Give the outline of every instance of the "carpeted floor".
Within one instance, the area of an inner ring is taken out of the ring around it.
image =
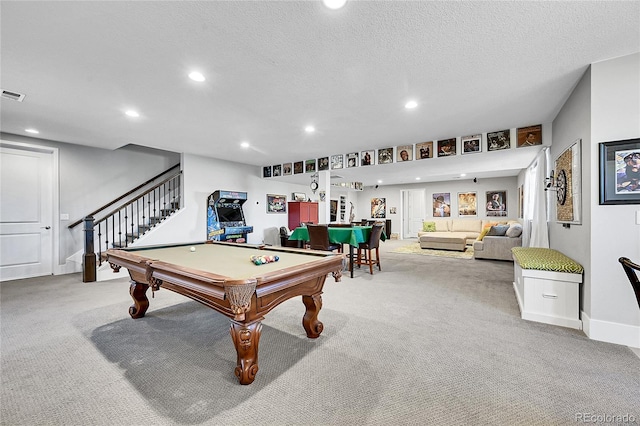
[[[521,320],[512,287],[513,265],[507,262],[410,255],[391,252],[408,241],[387,241],[381,245],[382,271],[357,270],[352,280],[345,275],[340,283],[327,278],[319,318],[325,327],[319,339],[308,339],[301,324],[304,307],[299,297],[280,304],[264,318],[259,353],[259,371],[253,384],[241,387],[233,374],[236,359],[227,318],[198,303],[166,290],[156,292],[146,316],[134,321],[126,312],[131,304],[128,279],[83,284],[79,274],[5,282],[0,284],[1,357],[0,425],[136,425],[446,425],[569,425],[579,423],[582,414],[640,417],[640,360],[628,347],[589,340],[581,331]]]
[[[432,256],[445,257],[463,259],[472,259],[474,251],[472,246],[466,246],[465,250],[464,252],[452,250],[447,250],[427,249],[421,248],[419,242],[411,242],[411,243],[398,247],[391,251],[394,253],[413,254]]]

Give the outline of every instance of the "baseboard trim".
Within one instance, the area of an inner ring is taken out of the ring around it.
[[[592,319],[582,310],[581,315],[583,326],[583,330],[590,339],[627,346],[634,348],[640,348],[640,326],[636,326]]]

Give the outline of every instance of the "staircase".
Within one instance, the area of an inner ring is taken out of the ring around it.
[[[181,205],[182,173],[177,165],[131,190],[120,197],[88,215],[84,219],[69,226],[71,228],[84,222],[85,245],[82,265],[84,282],[91,282],[96,281],[96,259],[100,267],[103,262],[103,253],[110,248],[126,248],[180,209]]]

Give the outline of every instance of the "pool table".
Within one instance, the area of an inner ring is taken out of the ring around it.
[[[128,310],[133,319],[144,317],[150,303],[145,293],[150,286],[153,292],[163,289],[171,290],[204,304],[230,318],[230,332],[237,354],[237,365],[234,371],[240,383],[245,385],[253,382],[258,369],[258,345],[264,316],[279,304],[293,297],[301,296],[306,310],[301,322],[309,338],[318,338],[324,328],[318,317],[322,304],[321,294],[326,277],[330,272],[336,281],[341,281],[343,256],[339,254],[291,248],[273,247],[211,241],[197,243],[106,250],[105,258],[116,272],[123,267],[127,269],[131,278],[130,293],[134,303]],[[257,265],[249,259],[254,255],[280,256],[278,261]]]

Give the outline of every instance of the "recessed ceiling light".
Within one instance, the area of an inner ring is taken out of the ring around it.
[[[413,101],[409,101],[405,104],[405,108],[408,109],[413,109],[417,107],[417,102],[412,100]]]
[[[31,128],[27,129],[25,129],[25,133],[26,132],[34,134],[39,134],[39,131],[35,129]]]
[[[384,182],[382,180],[378,180],[377,183],[380,184]]]
[[[421,178],[420,177],[416,177],[415,180],[421,180]]]
[[[205,80],[205,78],[200,72],[194,71],[189,74],[189,78],[190,78],[195,81],[200,82],[206,81]]]
[[[240,144],[241,146],[241,147],[246,149],[247,148],[251,145],[248,142],[244,141]]]
[[[139,117],[139,113],[137,111],[131,110],[127,110],[125,114],[131,117]]]
[[[305,131],[308,133],[313,133],[315,131],[315,127],[310,125],[305,127]]]
[[[334,10],[340,9],[341,8],[346,4],[346,0],[323,0],[323,4],[328,8]]]
[[[463,173],[459,175],[462,177],[465,177],[466,175],[467,174]]]

